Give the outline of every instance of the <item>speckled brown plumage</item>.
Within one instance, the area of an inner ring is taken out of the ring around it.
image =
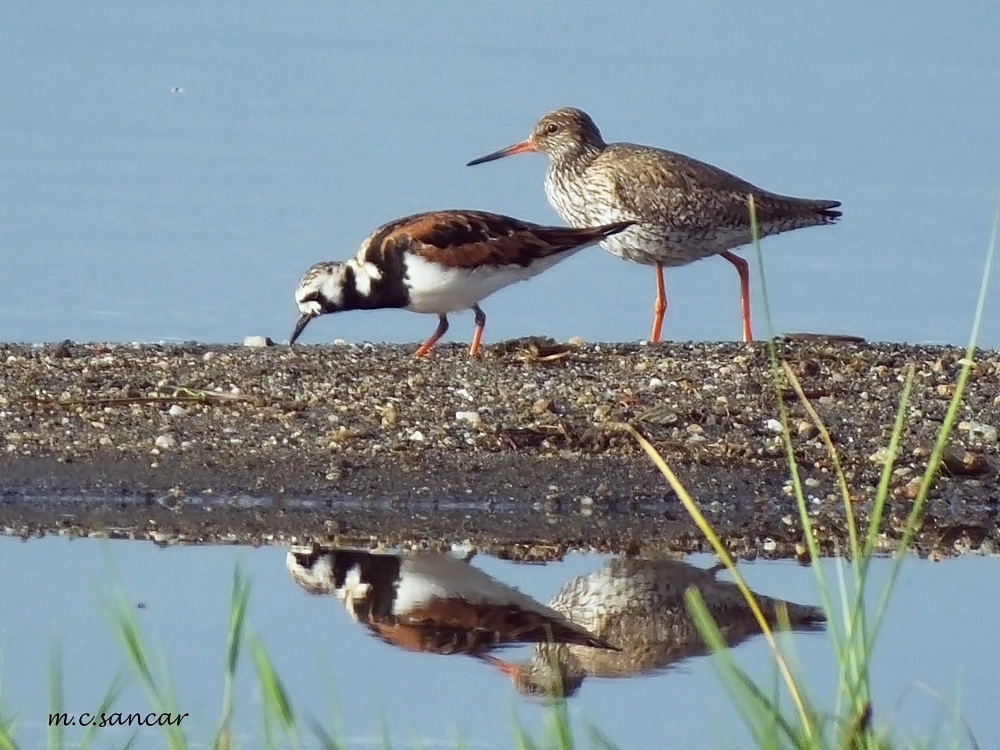
[[[587,676],[624,677],[646,674],[708,651],[683,598],[689,586],[697,587],[726,644],[732,646],[761,631],[735,583],[716,579],[717,569],[703,570],[681,561],[668,559],[614,558],[590,574],[574,578],[565,584],[548,604],[570,620],[619,648],[618,652],[583,649],[570,645],[548,644],[537,646],[528,662],[515,664],[494,659],[493,663],[512,678],[520,691],[531,694],[574,693]],[[810,606],[784,602],[789,621],[793,629],[817,629],[825,621],[820,609]],[[757,600],[769,624],[776,623],[779,600],[757,594]]]
[[[841,215],[838,201],[800,199],[766,191],[721,169],[676,152],[628,143],[606,144],[590,116],[577,108],[562,108],[542,116],[527,140],[470,162],[470,166],[525,151],[539,151],[551,157],[544,184],[547,198],[563,219],[574,226],[590,226],[610,221],[635,220],[636,226],[602,242],[602,246],[616,256],[656,267],[657,295],[651,340],[658,340],[666,301],[661,268],[682,265],[719,253],[733,264],[740,274],[744,340],[752,340],[749,309],[749,272],[746,261],[729,251],[752,241],[747,196],[754,197],[760,238],[809,226],[833,223]]]

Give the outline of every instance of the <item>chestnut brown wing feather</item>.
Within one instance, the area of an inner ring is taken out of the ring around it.
[[[446,641],[452,650],[466,652],[503,644],[535,642],[540,643],[549,641],[616,650],[614,646],[583,628],[561,617],[553,617],[512,606],[489,604],[475,604],[463,601],[437,599],[399,616],[397,622],[423,631],[428,644],[436,643],[438,652]]]
[[[479,211],[439,211],[410,216],[390,223],[373,233],[362,250],[362,256],[370,261],[373,253],[381,256],[380,263],[383,267],[401,259],[402,253],[414,253],[429,261],[460,268],[473,268],[483,266],[529,265],[535,260],[597,242],[630,226],[632,222],[621,222],[593,228],[548,227],[518,220],[511,217]]]

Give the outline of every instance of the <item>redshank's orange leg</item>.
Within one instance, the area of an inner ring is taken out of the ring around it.
[[[477,305],[473,305],[473,309],[475,313],[475,323],[476,325],[469,353],[470,358],[475,357],[480,347],[480,343],[486,320],[485,312]]]
[[[521,673],[522,669],[521,665],[514,662],[504,660],[488,655],[483,655],[478,657],[483,661],[493,666],[499,671],[516,682]]]
[[[749,342],[753,340],[751,327],[750,306],[749,266],[746,260],[728,251],[724,251],[721,255],[735,266],[740,277],[741,306],[742,310],[742,333],[744,342]]]
[[[439,317],[439,325],[433,334],[418,348],[414,354],[415,358],[424,356],[447,331],[449,326],[446,316],[442,314]]]
[[[653,310],[654,314],[650,342],[656,344],[659,340],[664,316],[667,306],[667,302],[664,285],[662,264],[655,264],[656,292],[656,297]]]

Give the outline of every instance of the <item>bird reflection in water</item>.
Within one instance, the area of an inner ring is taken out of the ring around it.
[[[698,588],[725,641],[730,647],[761,631],[735,583],[717,580],[718,567],[706,570],[672,559],[613,558],[592,573],[572,579],[545,605],[488,575],[465,560],[439,553],[387,554],[315,546],[291,548],[285,562],[294,580],[311,594],[333,594],[344,603],[349,616],[385,642],[412,651],[440,654],[467,654],[486,661],[511,678],[519,691],[530,695],[571,696],[588,676],[623,677],[647,674],[708,651],[683,600],[689,586]],[[760,596],[756,597],[769,624],[777,622],[779,609],[783,604],[793,630],[812,630],[822,627],[823,613],[815,607]],[[499,659],[490,653],[502,646],[535,643],[530,659],[520,663]]]
[[[592,573],[572,579],[552,598],[548,605],[581,626],[618,647],[618,651],[601,651],[554,643],[535,645],[531,657],[524,663],[506,662],[492,657],[488,660],[512,679],[519,692],[532,695],[571,696],[588,676],[616,678],[649,674],[708,651],[684,600],[685,591],[692,586],[698,589],[725,642],[731,648],[761,630],[736,584],[715,578],[722,565],[705,570],[677,560],[665,559],[614,558]],[[819,608],[756,595],[757,601],[769,625],[778,622],[778,609],[783,605],[793,630],[819,630],[826,619]]]
[[[378,554],[348,549],[292,547],[285,560],[292,578],[311,594],[333,594],[344,603],[349,616],[385,642],[410,650],[440,654],[466,654],[481,657],[494,648],[512,644],[553,642],[594,650],[611,650],[615,648],[556,611],[492,577],[469,563],[447,554],[423,553],[402,555]]]

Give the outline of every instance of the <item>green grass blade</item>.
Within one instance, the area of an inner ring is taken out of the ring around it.
[[[553,746],[561,750],[573,750],[574,746],[571,723],[569,718],[566,699],[561,696],[551,702],[548,710],[547,721],[550,730]]]
[[[62,666],[61,650],[57,642],[51,645],[49,664],[49,714],[61,714],[64,709],[64,695],[63,690],[64,678]],[[65,728],[61,722],[50,722],[47,728],[47,743],[49,748],[53,750],[61,750],[65,745]]]
[[[286,689],[275,669],[261,642],[254,635],[249,638],[249,647],[257,672],[258,684],[262,697],[264,718],[273,717],[286,736],[290,737],[297,748],[301,746],[295,720],[294,711]]]
[[[605,733],[592,723],[588,723],[587,728],[588,736],[591,746],[600,750],[621,750],[620,746],[613,742]]]
[[[122,672],[118,672],[113,679],[93,714],[98,715],[109,713],[117,701],[127,682],[127,678]],[[85,729],[77,748],[82,750],[90,745],[94,740],[99,729],[99,723],[93,722]]]
[[[693,521],[709,542],[744,598],[771,651],[772,656],[783,678],[798,712],[802,725],[808,727],[809,723],[802,696],[775,641],[774,635],[752,591],[750,590],[728,551],[677,477],[649,441],[632,425],[625,423],[616,423],[616,427],[631,434],[665,477]]]
[[[7,721],[6,717],[0,716],[0,750],[21,750],[13,738],[13,727],[12,722]]]
[[[139,625],[132,608],[124,592],[119,585],[113,604],[103,603],[114,631],[133,671],[144,688],[151,707],[157,713],[179,713],[175,696],[169,676],[169,671],[164,662],[163,669],[165,686],[161,687],[154,676]],[[167,746],[173,750],[183,750],[187,745],[182,728],[176,724],[161,727]]]
[[[747,727],[753,735],[757,746],[763,748],[777,747],[771,741],[778,730],[795,745],[800,744],[798,733],[773,700],[761,690],[745,672],[736,665],[725,642],[700,593],[696,587],[690,587],[685,593],[685,601],[701,636],[712,653],[712,663],[730,694]],[[810,734],[810,727],[804,726],[805,733]]]
[[[899,545],[902,550],[907,550],[917,529],[917,525],[924,503],[940,467],[948,439],[957,420],[960,404],[974,364],[975,352],[987,297],[996,250],[997,239],[1000,232],[1000,190],[998,193],[993,224],[979,289],[972,327],[953,396],[939,432]],[[881,629],[888,600],[895,585],[904,555],[900,554],[893,558],[872,627],[872,639],[876,638]]]
[[[233,688],[243,646],[249,595],[249,585],[241,568],[237,565],[234,570],[228,622],[223,680],[222,713],[212,746],[218,750],[231,747],[231,725],[234,708],[233,703]]]

